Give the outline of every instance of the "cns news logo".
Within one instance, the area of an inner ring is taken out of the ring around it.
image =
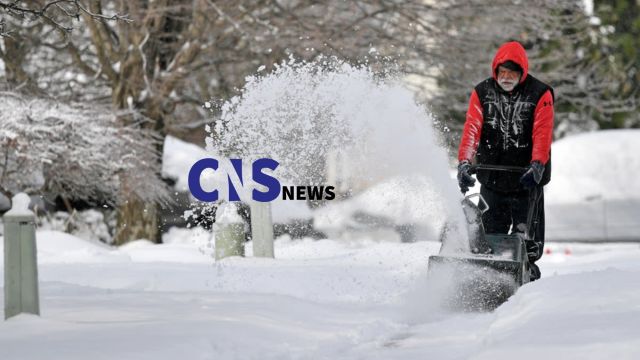
[[[251,192],[251,200],[261,202],[271,202],[282,195],[282,200],[333,200],[335,197],[334,186],[282,186],[279,180],[274,176],[264,172],[266,169],[275,171],[279,165],[277,161],[267,158],[260,158],[251,163],[251,179],[258,185],[263,186],[266,190],[262,191],[254,188]],[[189,171],[188,180],[189,189],[195,198],[204,202],[214,202],[220,200],[220,195],[218,189],[207,191],[202,187],[201,178],[204,172],[208,170],[221,171],[219,160],[212,158],[205,158],[196,162]],[[232,174],[227,173],[228,201],[237,201],[248,200],[240,197],[237,187],[244,187],[246,182],[243,176],[243,164],[242,159],[229,159],[236,181],[232,180]]]

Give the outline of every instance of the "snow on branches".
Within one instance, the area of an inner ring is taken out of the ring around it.
[[[94,106],[90,107],[79,104],[66,104],[43,98],[29,98],[17,93],[0,93],[0,191],[7,197],[19,192],[59,195],[72,199],[115,204],[125,200],[127,195],[133,195],[144,201],[155,201],[163,203],[169,201],[168,189],[158,175],[158,146],[160,139],[152,131],[133,126],[123,126],[116,115],[108,109]],[[128,194],[123,193],[120,183],[126,179]]]
[[[131,20],[125,15],[114,13],[109,15],[103,14],[101,10],[96,12],[91,10],[78,0],[52,0],[40,2],[20,0],[15,0],[11,1],[0,1],[0,14],[4,13],[10,17],[32,21],[36,21],[41,19],[57,28],[67,32],[73,30],[72,24],[73,20],[78,20],[82,15],[86,15],[94,19],[102,21],[119,20],[130,22]],[[0,18],[0,37],[5,36],[11,36],[11,32],[5,32],[4,25],[4,18]]]

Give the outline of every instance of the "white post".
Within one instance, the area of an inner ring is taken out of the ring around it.
[[[250,203],[251,219],[251,224],[253,247],[253,255],[256,257],[267,257],[274,258],[274,244],[273,225],[271,213],[271,204],[267,202],[261,202],[253,201]]]
[[[216,260],[231,256],[244,256],[244,243],[245,239],[244,224],[243,220],[237,212],[237,207],[232,203],[225,203],[220,206],[216,212],[215,233],[215,256]]]
[[[4,276],[5,320],[21,313],[40,314],[37,268],[37,258],[35,228],[35,215],[28,208],[30,199],[27,194],[21,193],[14,196],[12,200],[12,208],[3,216],[4,226]]]

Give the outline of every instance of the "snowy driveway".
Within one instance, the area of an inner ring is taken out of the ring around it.
[[[115,251],[88,245],[82,250],[56,233],[39,234],[42,317],[21,316],[0,324],[0,359],[318,359],[526,359],[555,358],[596,359],[607,358],[634,359],[640,356],[640,244],[601,245],[552,244],[541,266],[545,276],[542,280],[525,286],[505,304],[492,313],[468,314],[450,314],[423,307],[419,299],[424,293],[424,271],[428,255],[437,251],[439,244],[428,242],[409,244],[392,243],[282,240],[276,242],[277,259],[235,258],[213,263],[204,250],[195,245],[179,244],[157,246],[140,243]],[[68,246],[51,246],[66,242]]]

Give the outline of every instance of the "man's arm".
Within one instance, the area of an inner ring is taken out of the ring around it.
[[[483,122],[483,109],[477,94],[474,89],[470,97],[470,98],[463,132],[459,148],[458,159],[461,162],[465,160],[470,161],[474,157],[480,140]]]
[[[538,161],[543,165],[547,163],[549,159],[551,143],[553,136],[554,109],[553,106],[553,97],[550,90],[549,90],[543,94],[543,95],[538,102],[534,114],[533,135],[532,139],[533,143],[532,156],[531,161]]]

